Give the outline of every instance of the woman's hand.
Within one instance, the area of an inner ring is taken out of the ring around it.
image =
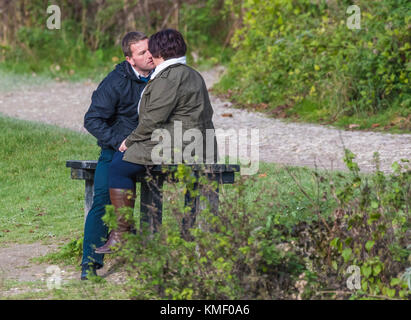
[[[127,147],[125,143],[126,139],[124,140],[123,141],[120,146],[119,149],[120,152],[123,152],[127,150]]]

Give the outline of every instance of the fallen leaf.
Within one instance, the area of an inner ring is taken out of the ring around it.
[[[391,122],[391,124],[395,125],[398,124],[403,121],[406,121],[407,119],[403,117],[398,117],[394,118]]]
[[[267,174],[265,173],[261,174],[259,174],[259,177],[267,177]]]
[[[222,117],[233,117],[232,113],[224,113],[223,112]]]
[[[358,128],[361,126],[357,124],[351,124],[347,127],[350,129]]]
[[[380,124],[378,123],[374,124],[372,124],[372,128],[375,128],[380,126]]]
[[[277,118],[287,118],[287,110],[291,108],[292,108],[292,106],[287,104],[283,104],[285,105],[280,105],[278,106],[273,110],[271,112],[272,115]]]

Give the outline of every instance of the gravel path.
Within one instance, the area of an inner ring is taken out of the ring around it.
[[[213,119],[216,127],[226,130],[231,129],[247,129],[250,135],[251,129],[259,129],[259,157],[260,161],[293,165],[345,170],[345,166],[342,160],[344,146],[352,151],[356,156],[355,160],[359,165],[362,172],[372,172],[375,167],[372,161],[374,151],[380,152],[381,168],[384,172],[390,172],[393,161],[398,161],[403,158],[411,160],[411,134],[391,134],[368,132],[338,130],[331,127],[312,124],[290,123],[275,119],[267,118],[262,114],[233,108],[230,102],[223,101],[211,95],[215,115]],[[10,116],[22,119],[38,121],[56,125],[82,132],[86,132],[83,126],[83,117],[90,104],[91,95],[97,84],[92,82],[72,83],[51,82],[40,85],[23,86],[17,91],[0,92],[0,112]],[[222,68],[217,68],[202,73],[208,86],[211,87],[223,72]],[[246,148],[246,144],[240,142],[240,148]]]

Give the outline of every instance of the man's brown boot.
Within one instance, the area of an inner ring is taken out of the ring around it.
[[[111,202],[114,207],[115,213],[117,217],[117,228],[113,229],[110,233],[109,238],[105,244],[101,247],[95,249],[95,252],[101,254],[107,254],[114,253],[119,246],[123,243],[123,235],[128,232],[132,230],[133,226],[121,212],[120,208],[128,207],[134,210],[135,200],[135,193],[133,190],[125,189],[115,189],[109,188]]]

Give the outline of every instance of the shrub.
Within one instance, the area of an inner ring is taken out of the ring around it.
[[[377,171],[370,179],[360,176],[358,167],[353,161],[354,155],[346,149],[346,164],[352,174],[351,178],[342,187],[336,188],[331,180],[331,193],[338,203],[338,207],[327,221],[319,220],[317,224],[302,224],[297,227],[299,233],[297,242],[302,254],[306,256],[310,262],[309,271],[317,275],[317,282],[307,291],[313,293],[313,297],[319,297],[323,295],[315,291],[326,288],[329,295],[357,298],[405,298],[409,296],[409,292],[403,276],[405,266],[410,255],[409,246],[411,239],[410,229],[411,179],[411,171],[408,165],[409,161],[404,160],[402,165],[397,163],[393,164],[394,173],[386,177],[378,168],[378,154],[375,154]],[[351,265],[360,269],[361,288],[354,292],[346,291],[347,271]]]
[[[314,118],[327,118],[333,120],[345,116],[375,114],[395,107],[401,110],[402,115],[410,114],[411,97],[409,89],[410,73],[409,63],[411,51],[409,30],[411,6],[407,0],[355,1],[361,10],[361,30],[348,30],[346,23],[348,16],[346,11],[352,1],[340,1],[246,0],[243,3],[244,10],[243,27],[235,33],[232,43],[236,51],[231,61],[226,75],[221,81],[217,88],[222,94],[229,90],[232,99],[244,104],[260,105],[271,110],[284,105],[290,107],[289,113],[306,110]]]
[[[240,178],[231,192],[223,192],[218,215],[211,214],[209,207],[201,212],[194,226],[190,231],[191,238],[188,242],[181,232],[181,222],[191,209],[182,207],[175,201],[185,184],[177,185],[166,200],[172,203],[172,217],[156,235],[144,234],[130,235],[128,243],[119,253],[128,267],[129,277],[128,288],[135,299],[289,299],[360,298],[405,299],[409,297],[407,285],[409,278],[409,251],[410,235],[411,171],[406,160],[401,163],[393,163],[394,172],[386,176],[379,169],[378,154],[375,155],[377,172],[371,175],[360,175],[358,166],[353,160],[355,156],[347,149],[345,159],[349,174],[338,174],[338,180],[318,171],[313,173],[318,185],[318,194],[323,197],[317,202],[312,199],[311,216],[306,218],[283,217],[288,223],[281,222],[280,216],[284,216],[283,208],[266,201],[278,198],[276,191],[265,190],[253,201],[248,201],[246,196],[257,177]],[[354,291],[348,290],[347,283],[349,266],[356,266],[360,269],[361,289]],[[188,183],[191,178],[189,170],[179,170],[180,178]],[[310,198],[310,193],[297,182],[295,188]]]
[[[262,225],[261,221],[266,219],[267,214],[273,208],[268,208],[257,199],[253,204],[244,202],[245,185],[252,182],[241,179],[238,183],[236,193],[221,201],[218,216],[212,214],[208,208],[202,211],[196,222],[194,228],[190,229],[191,241],[183,239],[180,226],[183,218],[189,212],[189,208],[180,208],[177,204],[171,209],[174,222],[161,229],[159,233],[147,239],[147,234],[130,235],[127,245],[120,254],[129,266],[129,286],[132,298],[141,299],[153,298],[168,299],[268,299],[290,297],[289,290],[296,291],[291,285],[304,268],[302,261],[294,252],[284,249],[286,240],[281,236],[281,231],[273,229],[270,223]],[[174,199],[180,192],[181,184],[173,193],[168,200]],[[180,173],[189,179],[189,172],[181,170]]]

